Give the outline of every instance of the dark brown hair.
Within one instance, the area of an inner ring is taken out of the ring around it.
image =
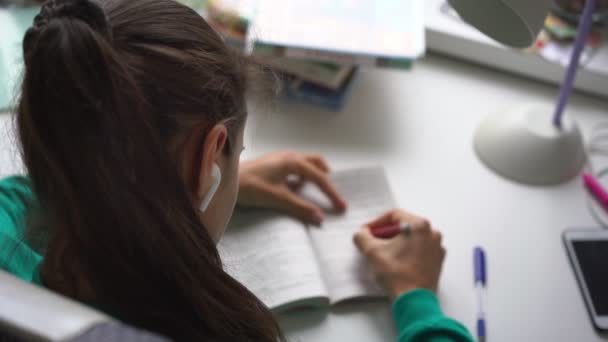
[[[246,117],[245,95],[247,66],[242,58],[229,52],[219,36],[191,9],[171,0],[111,0],[95,3],[90,0],[55,0],[46,2],[24,39],[25,72],[17,119],[23,157],[48,228],[49,241],[41,268],[42,279],[47,287],[79,300],[91,302],[131,324],[161,333],[178,340],[275,341],[281,337],[280,329],[270,311],[255,296],[223,270],[216,246],[199,220],[187,193],[189,179],[182,177],[180,147],[192,132],[201,132],[219,122],[229,120],[231,136],[242,128]]]

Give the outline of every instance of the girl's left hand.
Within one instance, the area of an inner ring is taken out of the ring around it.
[[[289,178],[295,176],[299,183],[310,181],[316,184],[322,192],[326,194],[333,204],[335,208],[341,211],[346,208],[346,203],[329,179],[329,168],[325,160],[319,156],[286,151],[269,154],[258,159],[241,163],[239,174],[239,194],[237,203],[243,206],[272,209],[276,209],[305,221],[320,224],[324,218],[323,210],[298,195],[294,190],[294,187]]]

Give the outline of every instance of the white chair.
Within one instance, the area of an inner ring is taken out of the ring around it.
[[[78,341],[82,342],[107,341],[119,341],[160,342],[169,340],[154,334],[142,331],[125,325],[104,314],[77,302],[38,286],[23,281],[4,271],[0,270],[0,341]]]

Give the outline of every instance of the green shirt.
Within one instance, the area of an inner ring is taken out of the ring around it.
[[[24,235],[29,209],[36,204],[28,178],[22,177],[11,177],[0,180],[0,268],[26,281],[41,285],[38,267],[43,258],[25,242]],[[393,315],[397,326],[399,342],[412,342],[416,341],[435,342],[460,341],[467,342],[473,341],[466,328],[459,323],[447,317],[441,312],[437,298],[431,291],[421,289],[408,292],[399,297],[392,305]]]
[[[27,214],[29,210],[34,204],[34,199],[29,180],[24,177],[11,177],[0,180],[0,268],[26,281],[39,284],[41,283],[38,271],[38,267],[43,257],[33,249],[25,242],[25,231]]]
[[[397,298],[392,305],[393,316],[397,326],[399,342],[423,342],[444,342],[453,341],[472,342],[473,339],[466,328],[460,323],[445,316],[440,309],[439,303],[436,297],[431,291],[423,289],[418,289],[406,293]]]

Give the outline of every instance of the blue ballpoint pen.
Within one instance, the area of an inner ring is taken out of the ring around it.
[[[477,329],[478,342],[485,342],[486,338],[486,325],[484,305],[484,293],[486,285],[486,259],[484,250],[480,247],[476,247],[474,250],[474,280],[477,296],[478,306]]]

